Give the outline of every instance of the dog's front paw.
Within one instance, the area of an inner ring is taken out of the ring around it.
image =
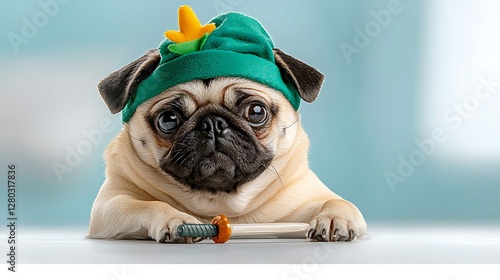
[[[362,237],[366,232],[367,226],[361,213],[356,206],[347,201],[339,199],[334,199],[326,202],[323,206],[320,213],[310,222],[310,227],[307,233],[307,238],[318,241],[352,241],[353,239]]]
[[[200,238],[190,238],[179,237],[177,233],[177,227],[182,224],[200,224],[200,222],[195,218],[187,214],[182,216],[177,217],[173,217],[169,219],[168,218],[164,221],[153,231],[152,238],[156,240],[157,242],[162,243],[193,243],[203,240]]]

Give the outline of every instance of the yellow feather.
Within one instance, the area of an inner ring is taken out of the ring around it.
[[[190,6],[184,5],[179,8],[178,13],[179,18],[178,21],[180,31],[173,30],[169,30],[165,32],[165,36],[172,41],[176,43],[180,43],[195,40],[200,38],[206,33],[211,33],[216,27],[214,23],[210,23],[202,26],[199,20],[194,12]]]

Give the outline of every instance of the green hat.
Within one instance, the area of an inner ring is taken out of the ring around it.
[[[138,85],[136,93],[130,99],[122,111],[123,122],[128,122],[137,108],[144,102],[173,86],[197,79],[207,79],[219,77],[242,77],[266,85],[283,93],[296,111],[299,107],[300,97],[295,87],[284,80],[278,67],[275,63],[272,40],[260,23],[255,19],[240,13],[231,12],[220,15],[211,20],[209,24],[202,26],[191,8],[183,5],[179,10],[179,23],[180,31],[169,30],[165,34],[167,38],[160,44],[159,49],[161,59],[159,64],[152,74]]]

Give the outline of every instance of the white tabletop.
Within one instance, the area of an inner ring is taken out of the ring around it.
[[[209,240],[194,244],[160,244],[153,241],[113,240],[94,240],[85,238],[85,227],[65,228],[20,228],[18,234],[18,263],[31,264],[124,264],[128,263],[145,264],[178,263],[256,263],[275,264],[312,262],[321,263],[409,263],[425,264],[436,263],[500,263],[500,225],[445,225],[422,223],[404,226],[398,223],[391,224],[369,224],[369,235],[361,239],[348,243],[343,242],[333,243],[310,242],[304,239],[233,239],[224,244],[215,244]],[[2,243],[6,244],[5,237]]]

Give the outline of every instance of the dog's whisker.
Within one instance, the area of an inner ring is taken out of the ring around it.
[[[275,165],[270,164],[269,166],[265,166],[267,165],[261,161],[257,161],[257,163],[261,165],[271,172],[276,174],[282,186],[285,187],[282,179],[281,176],[277,170],[274,166]]]
[[[285,130],[289,128],[299,122],[300,118],[301,117],[297,117],[297,118],[294,122],[289,125],[284,127],[283,129]]]
[[[186,153],[175,153],[170,160],[169,163],[178,164],[179,161],[184,157],[186,157]]]
[[[274,166],[275,165],[270,164],[270,167],[272,167],[277,175],[278,178],[283,188],[285,188],[285,186],[282,180],[281,176]]]
[[[173,160],[173,163],[178,165],[182,165],[188,157],[188,153],[177,153],[175,157],[175,160]]]
[[[179,165],[183,165],[188,158],[187,156],[184,156],[183,160],[179,163]]]
[[[163,165],[167,166],[171,164],[172,164],[173,158],[172,156],[169,160],[168,158],[168,161]]]
[[[131,139],[138,141],[143,141],[141,139],[137,138],[130,134],[129,134]]]
[[[133,135],[132,134],[129,129],[123,128],[129,131],[128,132],[128,133],[131,139],[137,141],[141,142],[144,146],[145,141],[144,143],[145,139],[140,139],[136,137]]]

